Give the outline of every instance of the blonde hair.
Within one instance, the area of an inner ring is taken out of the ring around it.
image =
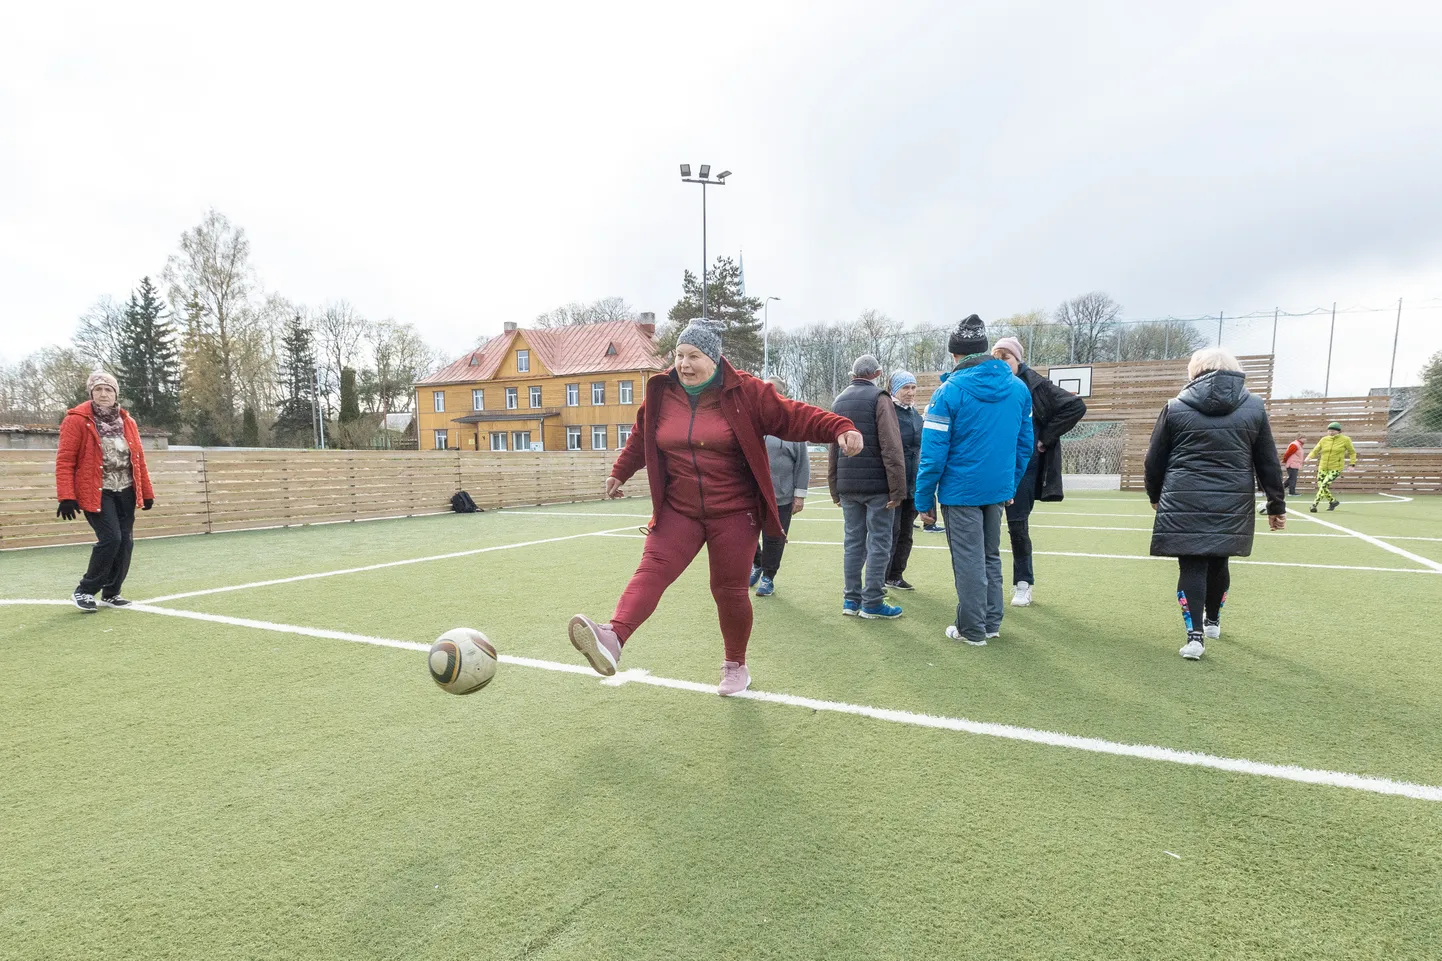
[[[773,375],[766,378],[765,382],[776,387],[779,393],[783,396],[787,396],[787,385],[785,380],[781,376]]]
[[[1193,353],[1188,363],[1188,375],[1189,381],[1195,379],[1205,373],[1218,370],[1241,371],[1241,367],[1236,357],[1229,352],[1219,347],[1213,347],[1199,350]]]

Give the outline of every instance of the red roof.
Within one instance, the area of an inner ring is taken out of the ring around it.
[[[418,386],[463,383],[493,379],[518,335],[522,335],[532,354],[551,375],[560,376],[630,370],[664,370],[670,365],[665,358],[656,353],[651,334],[638,323],[624,320],[551,329],[523,329],[508,331],[490,339],[485,344],[418,382]]]

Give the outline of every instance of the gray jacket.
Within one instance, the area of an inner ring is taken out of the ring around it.
[[[797,496],[804,498],[807,494],[810,473],[809,456],[806,443],[799,441],[784,441],[768,434],[764,439],[769,460],[774,492],[778,506],[789,503]]]

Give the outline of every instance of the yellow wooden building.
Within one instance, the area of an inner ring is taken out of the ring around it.
[[[521,329],[507,322],[503,333],[416,384],[420,450],[452,449],[501,452],[543,450],[615,450],[626,443],[649,377],[670,366],[654,349],[654,323],[619,321],[553,329]]]

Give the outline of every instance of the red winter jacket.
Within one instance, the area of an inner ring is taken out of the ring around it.
[[[784,537],[777,509],[764,437],[769,434],[788,441],[803,441],[821,444],[836,442],[843,433],[856,429],[851,420],[816,407],[781,397],[774,386],[735,368],[723,357],[721,361],[720,409],[737,440],[758,493],[764,504],[763,531],[774,537]],[[654,512],[659,512],[665,500],[668,478],[656,437],[660,407],[669,389],[680,384],[673,369],[651,377],[631,435],[614,464],[611,475],[623,484],[644,466],[647,470]]]
[[[57,501],[76,500],[84,511],[94,513],[101,511],[101,497],[103,465],[100,437],[94,421],[92,403],[87,401],[69,410],[61,425],[55,472]],[[154,496],[136,423],[122,408],[123,430],[130,452],[137,506],[143,506],[144,500],[153,500]]]

